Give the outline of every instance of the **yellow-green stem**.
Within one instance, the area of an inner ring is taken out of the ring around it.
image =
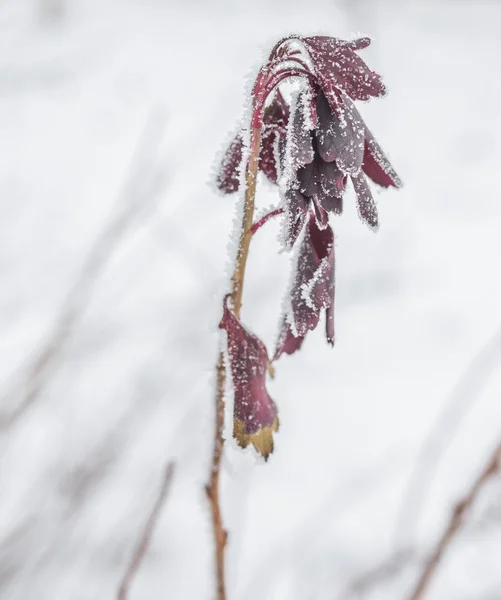
[[[259,159],[259,154],[261,133],[261,129],[254,128],[251,130],[250,151],[249,158],[245,175],[245,182],[246,184],[242,224],[236,261],[235,268],[232,279],[232,290],[233,312],[238,320],[240,317],[245,271],[252,233],[251,229],[253,224],[255,197]]]

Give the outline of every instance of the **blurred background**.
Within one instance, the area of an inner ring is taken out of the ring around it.
[[[228,534],[228,596],[240,600],[406,599],[455,504],[468,490],[501,436],[501,184],[500,180],[501,4],[496,0],[253,0],[1,0],[0,15],[0,598],[19,600],[88,600],[114,598],[135,544],[155,500],[167,461],[176,461],[175,477],[147,554],[129,593],[131,599],[211,599],[214,592],[213,546],[210,516],[203,488],[210,465],[217,328],[228,271],[227,245],[231,232],[236,198],[217,196],[210,186],[215,158],[240,120],[248,78],[275,40],[290,32],[348,37],[361,32],[375,38],[363,58],[384,76],[390,95],[360,109],[404,181],[404,190],[378,194],[381,228],[376,236],[358,221],[352,195],[345,203],[345,213],[336,219],[336,348],[326,345],[321,329],[309,335],[301,352],[281,360],[269,389],[280,408],[281,428],[268,465],[228,443],[223,462],[222,503]],[[494,477],[483,490],[425,594],[431,600],[501,600],[501,482]],[[278,253],[279,223],[270,222],[253,241],[242,316],[272,349],[277,334],[282,298],[289,275],[289,256]],[[258,208],[277,203],[276,191],[263,180],[258,187]]]

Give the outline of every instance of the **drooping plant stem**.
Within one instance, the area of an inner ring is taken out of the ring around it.
[[[217,376],[216,400],[215,405],[215,427],[211,471],[209,482],[206,487],[206,492],[210,503],[215,547],[215,555],[217,586],[217,600],[226,600],[225,579],[225,551],[227,540],[227,533],[223,525],[220,504],[219,492],[220,470],[224,441],[223,435],[224,423],[224,396],[226,376],[224,359],[224,355],[221,351],[216,368]],[[261,128],[251,128],[251,134],[249,156],[245,173],[245,194],[241,229],[235,266],[232,278],[232,295],[233,312],[238,320],[240,316],[245,271],[251,238],[253,221],[261,132]]]

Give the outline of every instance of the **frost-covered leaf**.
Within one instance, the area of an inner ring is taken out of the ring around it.
[[[264,116],[259,163],[259,168],[273,183],[277,183],[278,175],[278,163],[280,152],[280,141],[285,139],[289,115],[289,108],[280,91],[277,89],[270,105],[266,107]],[[240,169],[243,153],[243,135],[240,131],[231,142],[223,157],[216,180],[217,186],[223,192],[229,194],[237,191],[240,184]]]
[[[354,174],[359,172],[362,165],[364,150],[364,124],[358,112],[352,108],[352,104],[341,103],[339,109],[339,115],[332,110],[323,92],[319,90],[317,98],[317,109],[318,123],[316,131],[317,146],[322,159],[327,162],[336,161],[338,167],[345,173]]]
[[[227,307],[227,299],[225,299],[223,317],[219,326],[227,332],[227,345],[230,362],[231,379],[234,391],[234,425],[233,434],[239,445],[244,448],[251,443],[266,460],[273,451],[273,432],[278,430],[277,408],[266,389],[266,374],[270,363],[265,345],[259,338],[244,328]]]
[[[343,197],[322,195],[314,198],[314,206],[322,209],[328,217],[328,213],[341,214],[343,211]],[[325,225],[324,219],[320,219],[317,215],[317,221],[320,225],[322,229]]]
[[[308,119],[305,114],[307,100],[304,93],[298,97],[297,103],[292,120],[292,125],[289,133],[290,155],[290,169],[295,170],[305,165],[312,163],[314,156],[314,151],[312,143],[312,132],[313,124],[311,121],[311,114]]]
[[[292,354],[301,348],[304,340],[304,336],[295,336],[292,331],[290,324],[285,320],[284,320],[280,333],[274,358],[276,360],[284,353],[291,355]]]
[[[355,105],[347,98],[345,102],[363,125],[364,129],[364,148],[362,169],[369,178],[377,184],[383,187],[388,187],[392,186],[397,188],[402,187],[402,182],[398,175],[393,168],[389,160],[365,123]]]
[[[273,129],[267,129],[265,128],[262,135],[261,146],[259,161],[259,168],[267,177],[272,183],[277,183],[278,177],[278,166],[277,155],[279,151],[279,141],[277,136],[280,135]]]
[[[317,197],[315,197],[312,203],[312,207],[318,227],[323,230],[328,226],[329,220],[329,216],[327,211],[322,205],[319,201]],[[325,203],[325,198],[323,200]]]
[[[376,206],[369,186],[365,174],[361,173],[359,175],[351,177],[355,192],[356,191],[358,211],[361,219],[366,222],[369,227],[376,230],[378,226],[378,215]]]
[[[345,190],[346,178],[335,162],[327,162],[321,159],[319,166],[319,178],[320,186],[326,197],[336,196],[341,197]]]
[[[308,199],[303,196],[301,192],[291,187],[286,191],[285,196],[286,230],[286,242],[288,247],[292,247],[303,227],[306,217],[308,209]]]
[[[239,168],[242,160],[243,144],[242,136],[239,132],[235,137],[230,144],[223,157],[217,177],[216,185],[223,192],[229,194],[237,191],[239,187]]]
[[[275,355],[276,360],[283,352],[291,354],[301,347],[302,342],[308,331],[315,329],[318,324],[321,310],[326,309],[328,318],[326,320],[326,334],[327,340],[330,344],[334,344],[334,321],[333,317],[335,284],[335,277],[334,236],[332,228],[328,225],[323,229],[318,226],[315,215],[311,211],[308,225],[300,249],[290,299],[290,313],[285,315]],[[298,338],[295,342],[290,336]]]
[[[327,98],[332,109],[336,110],[339,105],[339,98],[335,90],[341,90],[354,100],[367,100],[373,97],[379,97],[385,94],[386,90],[379,75],[370,69],[362,59],[354,51],[367,47],[370,43],[370,38],[363,38],[349,42],[332,37],[322,36],[301,38],[306,46],[312,61],[315,73],[322,89]]]
[[[400,178],[393,168],[390,162],[377,142],[368,129],[366,127],[365,140],[365,148],[362,168],[368,177],[377,184],[386,187],[392,186],[398,188],[402,187],[402,182]]]
[[[280,156],[283,146],[281,140],[285,140],[290,111],[288,106],[279,89],[277,89],[274,97],[271,103],[265,110],[263,121],[263,128],[261,144],[259,168],[268,178],[273,183],[277,183],[280,163]]]
[[[320,184],[318,168],[318,160],[316,160],[298,169],[297,173],[297,177],[300,192],[306,196],[311,198],[315,195]]]

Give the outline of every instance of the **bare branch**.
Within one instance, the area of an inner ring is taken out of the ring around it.
[[[127,600],[133,579],[139,569],[148,549],[157,523],[169,492],[174,472],[174,463],[172,462],[167,465],[165,470],[158,498],[153,506],[152,511],[146,523],[143,531],[132,554],[131,560],[125,572],[117,593],[117,600]]]
[[[449,546],[464,523],[465,514],[473,505],[483,488],[494,475],[499,471],[501,464],[501,442],[499,442],[486,465],[474,482],[469,490],[462,500],[458,502],[451,514],[449,520],[445,529],[428,559],[416,585],[413,591],[408,600],[420,600],[424,595],[429,585],[432,578]]]
[[[423,442],[418,454],[414,468],[407,486],[397,520],[396,529],[397,545],[405,546],[412,542],[413,534],[418,525],[423,506],[440,460],[452,442],[466,416],[480,396],[480,392],[501,361],[501,328],[494,335],[478,352],[471,361],[468,367],[458,380],[433,427]],[[403,540],[402,535],[407,536]]]
[[[209,482],[205,488],[210,505],[212,520],[214,539],[217,586],[217,600],[226,600],[225,581],[225,551],[227,540],[227,533],[223,525],[219,497],[219,484],[221,460],[223,455],[224,440],[223,436],[225,403],[224,398],[226,376],[223,351],[219,357],[216,369],[217,381],[216,386],[215,419],[214,438]]]
[[[385,560],[351,581],[346,587],[344,592],[340,595],[338,600],[347,600],[356,597],[362,597],[376,586],[391,580],[398,576],[402,571],[412,563],[420,559],[418,553],[414,548],[408,548],[403,550],[398,550]]]
[[[131,162],[129,174],[118,195],[114,216],[95,242],[72,288],[69,292],[59,314],[52,334],[46,342],[16,388],[9,393],[3,404],[9,407],[0,417],[0,431],[8,428],[22,416],[38,398],[50,378],[90,300],[93,288],[113,252],[134,219],[161,190],[164,179],[163,173],[151,170],[162,137],[164,126],[164,115],[153,111],[148,119]]]

